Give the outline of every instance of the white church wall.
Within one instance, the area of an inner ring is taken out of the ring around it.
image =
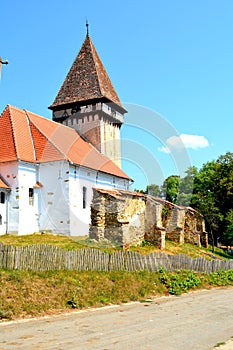
[[[10,233],[17,233],[19,225],[19,198],[18,175],[18,162],[4,162],[6,163],[1,163],[0,168],[0,172],[3,177],[7,182],[11,188],[11,190],[6,198],[6,205],[4,209],[2,206],[2,211],[6,210],[5,213],[5,233],[2,227],[1,234]]]
[[[100,171],[97,175],[96,182],[96,188],[107,188],[105,189],[113,188],[125,190],[128,190],[129,188],[129,180],[117,177],[118,176],[113,176],[113,175],[101,172]]]
[[[38,169],[36,164],[20,162],[18,169],[18,197],[19,215],[19,219],[18,234],[23,235],[27,234],[31,234],[39,231],[38,219],[39,217],[39,212],[38,208],[39,204],[38,192],[34,189],[37,179],[37,173]]]
[[[5,189],[0,189],[0,235],[2,235],[6,234],[7,230],[7,220],[8,216],[7,212],[8,204],[8,191],[4,190]]]
[[[91,207],[93,192],[93,188],[107,188],[128,189],[129,181],[112,175],[83,167],[71,165],[65,161],[42,163],[38,165],[24,162],[14,162],[1,164],[0,172],[9,184],[11,188],[4,204],[0,204],[0,214],[2,217],[2,226],[0,223],[0,234],[11,233],[17,233],[21,235],[35,233],[33,232],[44,231],[69,235],[87,235],[89,232],[89,227],[91,223]],[[42,186],[41,188],[35,188],[35,184],[39,181]],[[34,195],[31,198],[29,191]]]
[[[89,226],[91,222],[91,207],[93,192],[93,188],[96,184],[96,179],[97,171],[86,168],[81,167],[77,167],[70,165],[70,179],[69,183],[70,185],[70,189],[69,193],[70,199],[69,203],[70,205],[70,231],[72,236],[76,236],[87,235],[89,231]]]
[[[40,192],[41,199],[40,206],[40,213],[39,223],[40,231],[46,231],[68,235],[70,234],[69,194],[69,166],[68,162],[64,161],[57,161],[55,162],[41,163],[39,173],[39,180],[42,185]]]
[[[72,236],[83,235],[88,235],[91,222],[91,207],[93,195],[93,188],[104,188],[109,189],[113,188],[124,189],[128,189],[129,184],[128,180],[112,176],[112,175],[94,170],[82,167],[76,166],[71,165],[69,173],[69,186],[70,184],[69,193],[70,217],[70,233]]]

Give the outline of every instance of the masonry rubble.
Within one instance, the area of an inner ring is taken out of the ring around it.
[[[208,247],[208,235],[205,229],[205,223],[202,215],[191,207],[178,206],[163,199],[140,193],[113,189],[109,190],[101,189],[93,189],[93,198],[91,208],[91,225],[89,231],[89,237],[98,241],[106,239],[110,241],[121,245],[134,244],[140,244],[144,239],[161,249],[165,249],[165,237],[180,244],[189,243],[199,246]]]

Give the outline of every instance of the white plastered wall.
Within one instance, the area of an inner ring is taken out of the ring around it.
[[[92,188],[96,186],[95,185],[97,171],[86,168],[80,167],[70,166],[70,189],[69,193],[70,199],[70,231],[72,236],[81,236],[87,235],[89,231],[89,227],[91,220],[91,212],[90,208],[92,200],[93,192]],[[87,188],[86,189],[85,208],[83,206],[83,187]]]
[[[40,231],[49,231],[54,233],[58,233],[66,235],[70,235],[70,224],[69,201],[69,166],[68,162],[64,161],[57,161],[55,162],[41,163],[39,173],[39,181],[42,185],[40,192],[41,199],[40,200],[40,216],[39,221]]]
[[[70,187],[69,190],[70,218],[70,234],[73,236],[81,236],[88,235],[91,222],[91,208],[93,193],[93,188],[102,188],[109,189],[114,188],[123,189],[127,190],[129,186],[129,181],[121,178],[115,177],[112,175],[94,170],[82,167],[71,165],[69,173],[69,183]],[[86,189],[86,208],[83,207],[83,187],[87,188]]]
[[[37,179],[37,165],[32,163],[28,163],[20,162],[18,168],[18,194],[17,199],[18,197],[19,213],[19,219],[18,234],[22,235],[26,234],[30,234],[39,231],[38,218],[39,220],[39,204],[38,191],[34,189]],[[29,188],[33,189],[33,197],[29,199]]]
[[[3,177],[7,182],[11,188],[11,190],[6,198],[6,204],[4,209],[6,210],[5,215],[6,220],[5,221],[5,232],[2,234],[7,233],[16,233],[18,232],[19,222],[19,202],[18,198],[19,196],[18,191],[19,193],[18,182],[18,162],[4,162],[6,163],[1,163],[0,168],[0,172]]]
[[[0,188],[0,192],[3,192],[5,196],[5,201],[4,203],[0,203],[0,235],[2,235],[6,234],[7,230],[7,220],[8,216],[7,212],[8,202],[8,191],[5,190]]]
[[[10,185],[11,190],[6,197],[6,203],[0,207],[0,211],[6,226],[0,228],[0,234],[10,233],[29,234],[40,231],[46,231],[68,235],[87,235],[89,231],[89,227],[91,223],[91,207],[93,192],[93,188],[109,188],[128,189],[129,185],[129,181],[109,174],[86,168],[72,165],[65,161],[58,161],[45,163],[37,164],[21,162],[20,163],[14,162],[1,164],[0,172]],[[33,206],[29,200],[29,187],[34,189]],[[86,187],[86,208],[83,208],[83,187]],[[43,186],[39,188],[34,187],[38,181]]]

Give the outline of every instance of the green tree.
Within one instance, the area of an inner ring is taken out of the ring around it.
[[[186,176],[180,179],[179,191],[178,194],[176,204],[185,206],[189,206],[191,202],[193,193],[194,180],[198,172],[197,168],[194,166],[187,168],[186,172]]]
[[[165,179],[161,188],[161,192],[163,197],[168,201],[174,203],[176,203],[177,198],[179,190],[180,181],[180,177],[176,175],[172,175]]]
[[[226,224],[225,231],[223,237],[223,243],[227,244],[232,245],[233,241],[233,209],[230,209],[227,214],[226,217]]]
[[[199,210],[204,216],[207,226],[207,230],[213,238],[213,244],[217,242],[217,237],[221,240],[229,240],[229,212],[232,208],[233,202],[233,153],[228,152],[224,155],[220,156],[216,161],[206,162],[195,177],[194,182],[194,192],[191,203],[193,207]]]
[[[155,197],[159,197],[161,192],[160,189],[160,187],[158,185],[154,184],[149,184],[151,185],[147,185],[145,193]]]

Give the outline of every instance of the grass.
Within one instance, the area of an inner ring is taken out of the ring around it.
[[[171,273],[162,269],[155,273],[142,271],[140,272],[100,272],[84,271],[80,272],[74,271],[57,271],[41,272],[10,270],[0,270],[0,283],[1,287],[0,310],[0,319],[5,320],[50,314],[59,313],[74,309],[81,309],[89,307],[99,307],[104,305],[117,304],[133,301],[150,302],[154,297],[164,295],[179,295],[193,289],[204,288],[210,288],[214,286],[233,286],[233,271],[221,271],[208,275],[182,270]]]
[[[24,235],[13,235],[9,234],[1,236],[0,237],[0,241],[4,244],[19,246],[22,246],[38,244],[49,244],[57,246],[64,249],[69,250],[78,249],[83,247],[83,245],[67,236],[51,234],[45,233],[46,234],[34,233],[36,234]]]
[[[35,234],[19,236],[17,235],[6,235],[0,236],[0,242],[11,245],[22,246],[34,244],[49,244],[54,245],[67,250],[70,250],[90,247],[107,251],[113,251],[117,250],[122,249],[117,243],[111,243],[108,241],[97,242],[90,239],[86,236],[76,236],[72,237],[60,235],[51,234],[47,233],[41,234],[36,232]],[[202,247],[200,248],[194,245],[186,243],[182,245],[176,243],[166,239],[166,249],[162,252],[169,254],[185,254],[193,258],[199,257],[203,257],[210,260],[212,255],[220,259],[230,259],[233,257],[218,248],[215,248],[215,252],[213,255],[211,246],[207,249]],[[155,251],[161,251],[156,247],[149,244],[144,244],[137,246],[131,246],[130,250],[138,252],[145,255],[151,253]]]
[[[133,301],[145,301],[157,296],[170,294],[179,295],[191,289],[208,288],[215,286],[226,286],[233,285],[233,271],[219,271],[208,275],[187,271],[178,271],[171,273],[162,269],[158,272],[154,273],[142,271],[130,273],[126,272],[60,271],[39,272],[11,270],[0,270],[0,284],[1,288],[0,309],[0,319],[5,320],[63,312],[75,308],[98,307],[104,305],[115,304]],[[106,241],[99,244],[85,237],[69,237],[45,233],[21,236],[9,235],[0,236],[0,243],[20,246],[34,244],[51,244],[67,250],[78,249],[85,247],[92,247],[109,251],[118,249],[122,249],[116,244],[111,244]],[[167,240],[165,252],[169,254],[186,254],[194,258],[200,256],[210,259],[211,249],[199,248],[190,244],[179,245]],[[145,254],[158,250],[158,248],[144,243],[140,246],[129,247],[130,249]],[[217,248],[215,254],[219,258],[232,258]]]
[[[84,272],[66,271],[52,272],[10,271],[0,270],[1,295],[0,304],[0,319],[12,319],[21,317],[42,315],[57,312],[66,311],[72,308],[81,308],[121,303],[138,300],[153,295],[158,295],[166,290],[158,282],[158,276],[147,273],[137,273],[113,272],[109,273],[103,272]]]

